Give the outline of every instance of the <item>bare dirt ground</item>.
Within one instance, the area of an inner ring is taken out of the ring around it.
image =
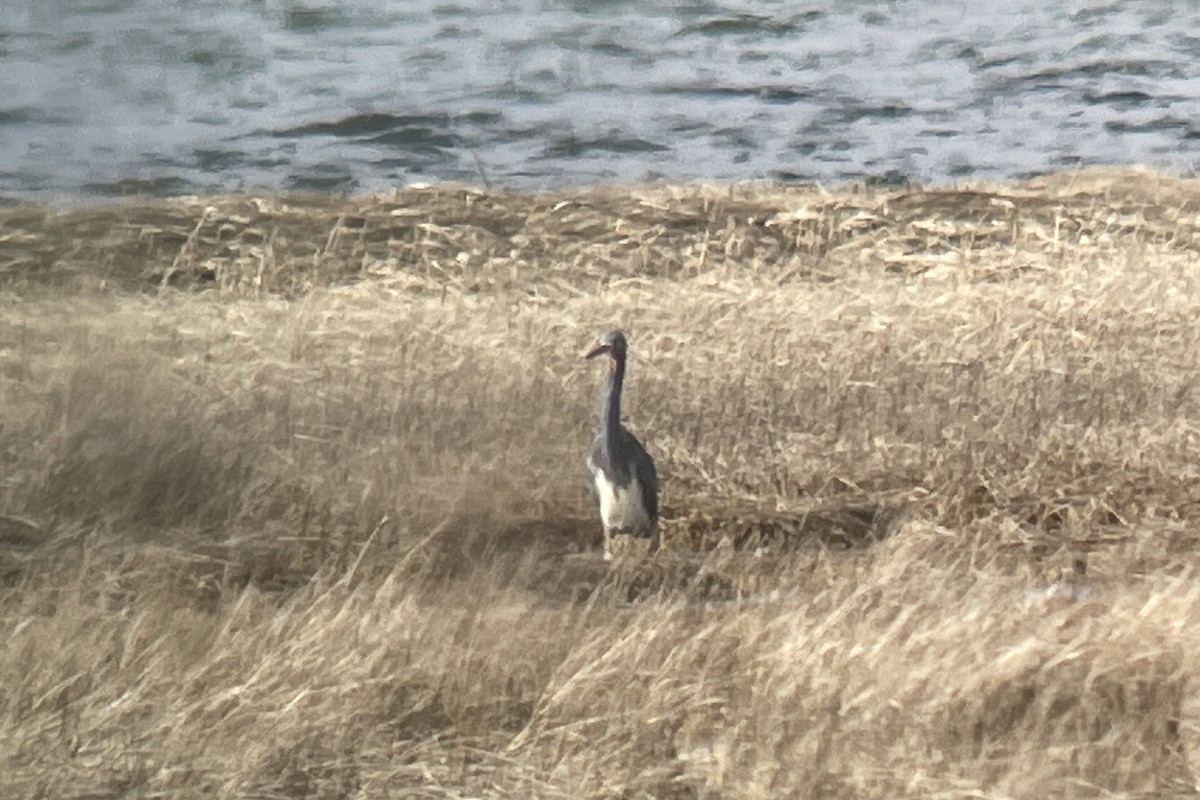
[[[0,208],[0,797],[59,798],[796,798],[1193,796],[1200,773],[1200,181],[1124,169],[947,190],[910,188],[646,187],[529,195],[456,187],[414,188],[359,199],[220,196],[66,209]],[[611,567],[601,561],[582,465],[602,374],[578,354],[600,331],[621,325],[633,348],[625,416],[658,461],[664,484],[663,553],[646,560],[633,546]]]

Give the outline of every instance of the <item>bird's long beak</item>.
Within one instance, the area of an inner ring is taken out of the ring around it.
[[[597,356],[607,353],[611,351],[611,346],[602,342],[597,344],[591,349],[584,353],[583,356],[586,359],[591,359]]]

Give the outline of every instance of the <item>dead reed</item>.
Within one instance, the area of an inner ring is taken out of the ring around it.
[[[0,208],[0,794],[6,797],[621,797],[1172,796],[1194,792],[1198,729],[1200,435],[1195,353],[1200,352],[1200,183],[1141,171],[1090,171],[1017,184],[953,189],[649,187],[526,195],[437,186],[363,198],[202,198],[76,209]],[[602,569],[584,552],[597,534],[581,470],[599,376],[576,356],[592,335],[618,323],[630,332],[633,357],[626,415],[658,459],[666,488],[665,555]]]

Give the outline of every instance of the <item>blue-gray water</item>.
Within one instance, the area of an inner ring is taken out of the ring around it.
[[[1200,3],[1165,0],[984,2],[980,0],[759,2],[636,0],[509,0],[493,3],[446,0],[331,0],[304,5],[277,0],[4,0],[0,5],[0,197],[49,199],[133,193],[171,194],[249,188],[355,191],[446,178],[530,188],[643,179],[918,180],[934,182],[1019,176],[1082,164],[1142,163],[1190,173],[1200,152]]]

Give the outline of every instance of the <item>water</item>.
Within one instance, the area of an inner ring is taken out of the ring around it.
[[[419,181],[450,179],[531,188],[646,179],[917,180],[935,183],[1020,176],[1078,165],[1140,163],[1190,172],[1200,151],[1200,4],[1167,0],[984,3],[977,0],[768,2],[589,0],[470,2],[466,0],[330,0],[313,6],[273,0],[5,0],[0,7],[0,199],[29,199],[205,192],[244,188],[358,191]]]

